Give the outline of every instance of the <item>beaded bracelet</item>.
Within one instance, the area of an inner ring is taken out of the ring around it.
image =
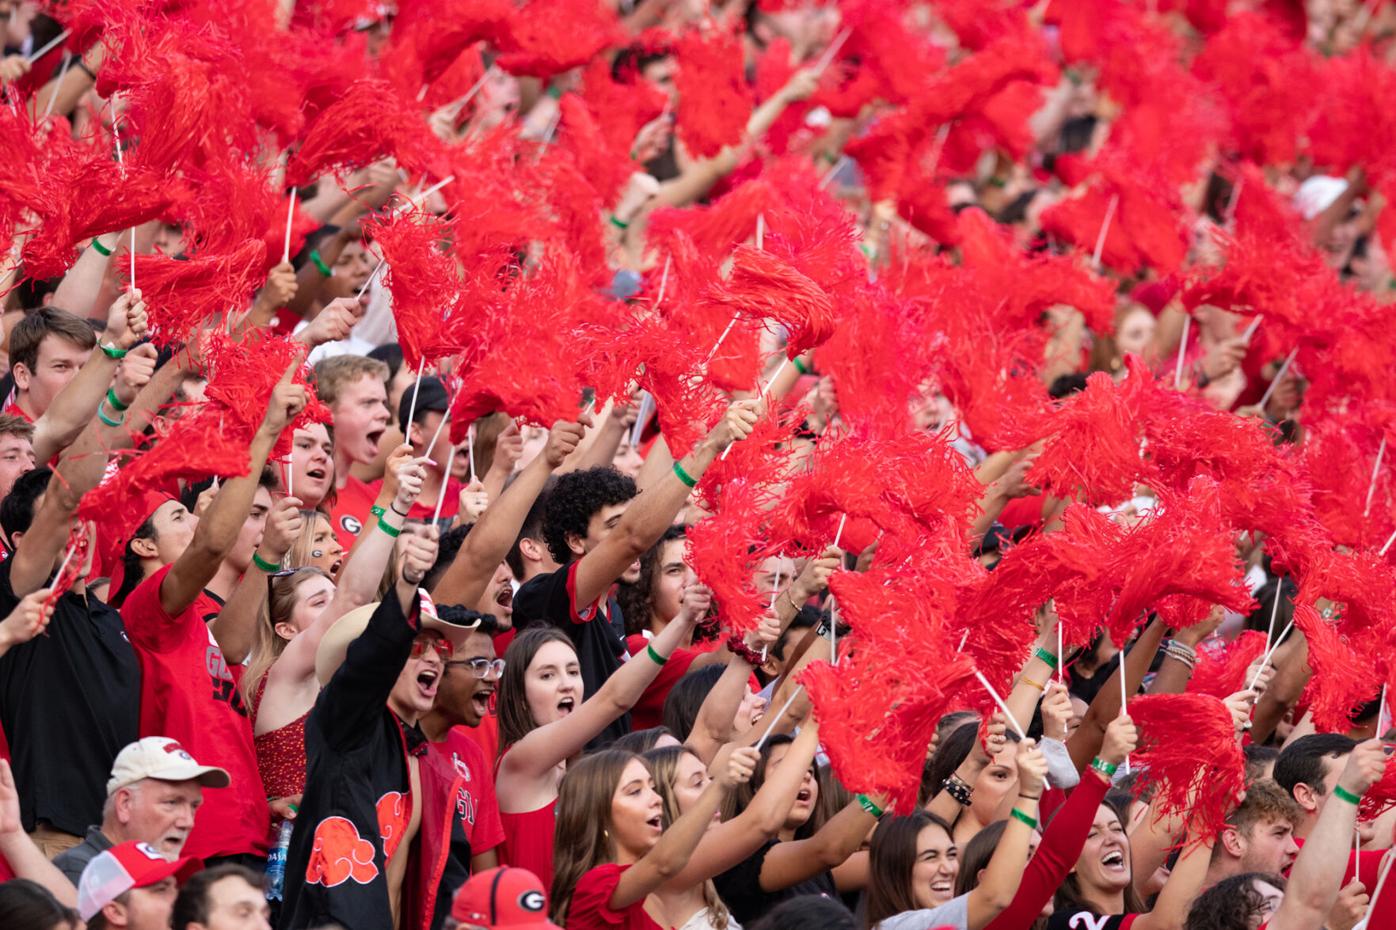
[[[731,653],[753,667],[759,667],[764,661],[762,654],[748,646],[740,636],[733,635],[727,640],[726,645]]]
[[[960,778],[952,773],[942,783],[941,788],[948,794],[962,807],[969,807],[972,797],[972,788]]]

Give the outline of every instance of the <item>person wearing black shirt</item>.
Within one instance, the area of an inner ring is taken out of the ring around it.
[[[681,461],[673,462],[662,445],[655,445],[645,466],[653,478],[638,492],[635,482],[608,466],[563,474],[547,497],[542,526],[548,550],[562,568],[533,578],[520,588],[514,599],[514,627],[521,630],[535,623],[549,623],[565,631],[577,649],[586,698],[590,698],[627,658],[624,640],[624,620],[610,590],[629,572],[638,573],[638,558],[663,535],[686,502],[691,488],[728,443],[747,437],[759,416],[762,400],[745,400],[732,403],[721,421]],[[630,731],[628,714],[610,725],[588,748],[604,746]]]

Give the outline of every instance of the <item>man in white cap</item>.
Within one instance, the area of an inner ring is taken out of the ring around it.
[[[219,767],[200,765],[178,742],[168,737],[146,737],[124,747],[116,758],[106,787],[107,793],[101,825],[90,826],[82,843],[54,858],[54,864],[77,885],[88,864],[99,854],[117,844],[131,842],[146,844],[170,860],[179,856],[194,825],[196,812],[202,803],[202,788],[225,788],[231,783],[228,773]]]
[[[179,884],[202,867],[199,860],[187,857],[171,860],[146,843],[125,842],[99,853],[84,870],[78,885],[78,911],[90,930],[108,930],[113,927],[125,930],[168,930]]]

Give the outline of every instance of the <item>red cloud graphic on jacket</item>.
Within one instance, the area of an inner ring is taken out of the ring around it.
[[[377,817],[385,858],[391,859],[403,838],[409,822],[409,809],[410,799],[401,792],[389,791],[380,797],[376,805]]]
[[[306,883],[335,887],[351,879],[360,884],[368,884],[378,877],[379,871],[374,862],[375,849],[371,842],[361,837],[353,823],[345,818],[336,816],[327,818],[319,823],[315,830],[313,846],[306,870]]]

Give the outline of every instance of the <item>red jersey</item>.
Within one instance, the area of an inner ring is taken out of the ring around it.
[[[177,617],[168,615],[160,603],[160,587],[171,568],[167,565],[133,589],[120,613],[142,669],[140,736],[165,736],[178,740],[199,763],[227,769],[232,785],[221,789],[204,788],[203,801],[184,853],[201,858],[238,854],[266,854],[269,825],[269,811],[257,765],[251,723],[236,681],[242,668],[230,669],[207,624],[220,610],[219,604],[205,593]]]
[[[492,768],[485,755],[472,737],[473,729],[461,726],[451,728],[443,742],[430,744],[431,749],[449,760],[461,781],[455,801],[458,815],[473,856],[493,849],[503,843],[505,837],[492,775]]]
[[[660,726],[663,721],[663,707],[670,690],[689,670],[693,662],[699,655],[717,648],[720,644],[715,641],[686,648],[676,648],[631,710],[632,728],[637,731]],[[626,640],[628,652],[633,656],[641,656],[645,651],[649,639],[642,634],[631,634]]]
[[[443,526],[448,526],[455,518],[459,510],[459,496],[465,485],[453,478],[447,477],[446,485],[439,518]],[[436,509],[437,500],[435,496],[425,494],[409,509],[407,519],[426,522],[431,521]]]
[[[585,873],[578,882],[569,905],[565,930],[659,930],[663,929],[644,909],[645,900],[641,899],[620,910],[614,910],[609,904],[623,874],[630,867],[616,864],[605,864],[592,869]]]
[[[363,527],[370,518],[370,508],[374,505],[381,482],[370,484],[361,481],[350,475],[343,486],[338,489],[331,515],[332,527],[343,549],[349,552]]]

